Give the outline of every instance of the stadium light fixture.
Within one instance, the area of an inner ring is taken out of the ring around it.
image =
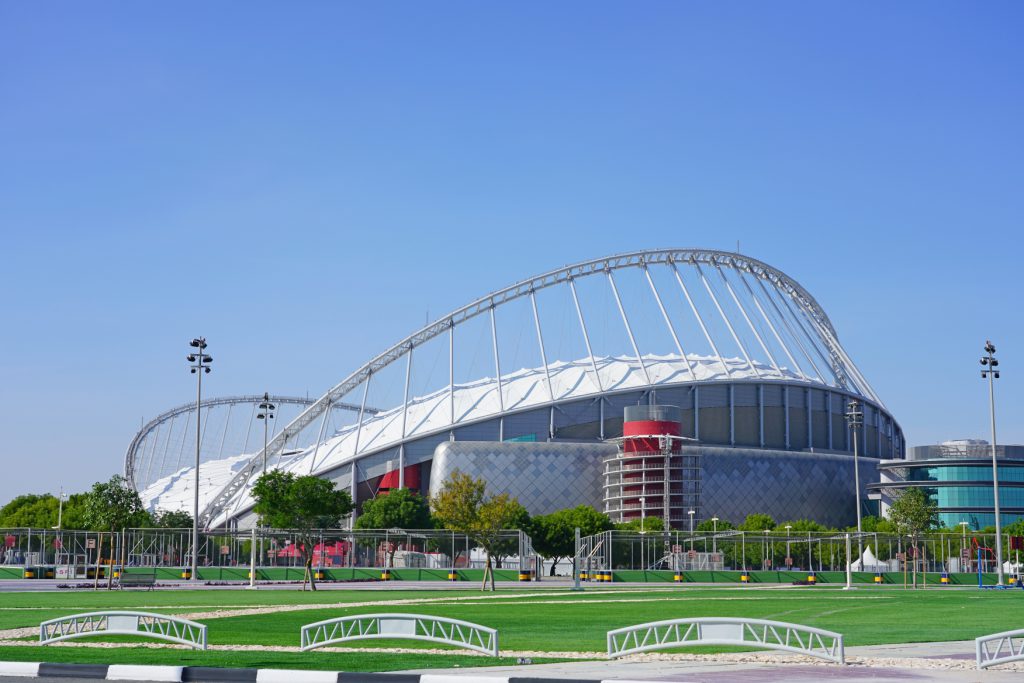
[[[263,421],[264,429],[264,446],[263,451],[262,474],[266,475],[267,463],[268,429],[269,420],[275,417],[273,411],[277,408],[270,401],[268,391],[263,394],[263,401],[257,406],[261,412],[257,414],[257,418]]]
[[[199,353],[191,353],[186,357],[190,365],[190,374],[197,374],[196,429],[196,440],[194,486],[193,524],[192,539],[191,568],[191,581],[198,581],[197,567],[198,563],[199,492],[200,484],[200,461],[202,436],[201,415],[202,376],[210,372],[209,364],[212,363],[212,357],[204,352],[207,345],[204,337],[193,338],[189,347],[199,349]]]
[[[856,513],[858,540],[858,557],[862,562],[863,554],[862,521],[861,500],[859,470],[858,436],[860,428],[863,424],[863,414],[860,402],[853,398],[848,404],[845,416],[852,432],[854,468]]]
[[[999,365],[998,360],[993,356],[997,348],[987,339],[984,349],[985,355],[979,360],[984,369],[981,372],[983,379],[988,379],[989,389],[991,430],[991,450],[996,541],[997,585],[1002,586],[1004,581],[1000,510],[998,485],[999,481],[996,450],[997,451],[994,391],[994,379],[999,379],[999,371],[994,369]]]

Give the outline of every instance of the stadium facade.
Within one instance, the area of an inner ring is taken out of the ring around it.
[[[433,491],[456,468],[487,478],[493,490],[509,489],[536,515],[582,501],[627,517],[638,514],[639,499],[609,480],[606,461],[617,451],[613,441],[623,435],[624,412],[629,406],[673,405],[693,473],[668,474],[671,490],[659,513],[678,527],[713,516],[737,521],[750,512],[766,512],[780,519],[811,518],[834,525],[853,522],[855,508],[851,433],[844,416],[851,399],[860,402],[864,416],[859,435],[862,483],[877,481],[877,461],[902,459],[905,443],[899,426],[847,354],[824,310],[796,280],[764,263],[736,253],[696,249],[641,251],[567,266],[486,295],[414,332],[361,366],[289,420],[278,419],[266,449],[253,446],[253,420],[245,407],[212,428],[205,421],[200,486],[201,520],[207,528],[252,524],[250,488],[264,466],[329,478],[361,501],[398,486]],[[190,509],[194,473],[181,457],[195,441],[194,420],[164,425],[158,420],[145,436],[137,436],[126,457],[125,471],[149,508]],[[657,490],[657,472],[643,474],[651,492]]]

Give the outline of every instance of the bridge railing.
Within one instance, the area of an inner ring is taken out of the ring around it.
[[[976,639],[976,660],[978,669],[1016,661],[1024,661],[1024,629],[1020,629],[982,636]]]
[[[168,615],[134,611],[103,611],[77,614],[45,621],[40,624],[40,644],[44,645],[61,641],[99,635],[133,635],[153,638],[186,645],[203,650],[207,649],[207,627],[200,623]]]
[[[613,630],[607,633],[607,657],[612,658],[654,650],[701,645],[731,645],[760,647],[810,656],[845,665],[843,636],[839,633],[791,623],[753,619],[705,617],[652,622]]]
[[[493,656],[498,656],[498,634],[495,629],[469,622],[428,615],[393,613],[380,613],[349,616],[321,621],[303,626],[301,630],[301,650],[306,651],[342,642],[366,639],[408,639],[435,642],[477,651]]]

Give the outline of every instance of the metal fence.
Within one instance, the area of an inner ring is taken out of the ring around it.
[[[192,551],[190,529],[125,529],[117,533],[16,528],[0,530],[4,543],[0,566],[25,567],[53,566],[66,568],[58,578],[84,576],[88,568],[107,564],[146,567],[183,567],[189,565]],[[348,567],[381,568],[480,569],[486,564],[486,555],[469,536],[444,530],[413,530],[391,529],[347,531],[326,529],[317,532],[312,554],[315,568]],[[255,564],[260,567],[301,567],[304,563],[303,550],[297,534],[287,530],[264,529],[252,531],[212,532],[199,534],[198,563],[201,567],[249,567],[255,549]],[[529,536],[518,529],[501,532],[495,548],[494,563],[496,568],[515,569],[525,573],[539,573],[540,566]]]
[[[630,532],[614,530],[582,538],[579,554],[583,570],[629,570],[707,571],[747,570],[845,571],[847,562],[846,542],[835,532],[802,532],[779,530],[752,532],[729,530],[716,533],[658,532]],[[908,537],[871,532],[853,541],[851,554],[855,571],[876,572],[892,572],[915,569],[927,572],[977,572],[980,564],[982,573],[996,573],[994,534],[937,533],[925,535],[914,541]],[[1007,538],[1002,545],[1005,549],[1004,562],[1012,573],[1020,573],[1020,553]]]

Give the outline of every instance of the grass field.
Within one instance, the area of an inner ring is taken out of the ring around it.
[[[1024,591],[989,591],[946,589],[907,591],[897,588],[872,587],[848,592],[822,586],[806,588],[719,588],[669,587],[658,590],[590,587],[587,591],[510,589],[493,595],[472,591],[433,590],[387,591],[336,590],[305,593],[295,590],[232,590],[129,592],[0,593],[0,629],[35,627],[45,619],[81,612],[109,609],[137,609],[171,614],[204,615],[196,619],[208,625],[209,651],[197,652],[165,648],[121,646],[121,637],[112,648],[0,645],[0,660],[148,663],[214,666],[245,666],[377,671],[510,663],[508,658],[495,659],[463,655],[452,648],[451,654],[324,651],[305,653],[257,648],[262,647],[297,648],[300,626],[331,617],[377,612],[411,612],[455,618],[498,628],[502,651],[550,653],[553,661],[563,652],[603,652],[607,630],[654,620],[704,616],[750,617],[792,622],[842,632],[848,646],[890,643],[962,640],[1023,626]],[[373,640],[353,643],[352,647],[422,649],[438,646],[422,642]],[[277,608],[283,611],[210,617],[217,610],[261,610]],[[406,604],[365,605],[357,603],[411,601]],[[228,646],[251,649],[224,650]],[[77,641],[96,642],[100,637]]]

